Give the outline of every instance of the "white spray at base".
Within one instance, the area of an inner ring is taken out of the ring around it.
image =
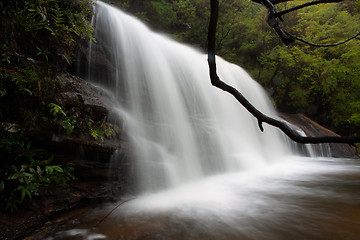
[[[286,160],[293,154],[285,136],[274,127],[264,126],[264,133],[259,130],[256,119],[247,112],[231,95],[216,88],[211,85],[208,72],[207,56],[194,48],[178,43],[161,34],[155,33],[137,19],[111,6],[101,2],[96,2],[95,35],[107,54],[114,67],[110,84],[119,102],[118,112],[125,121],[125,127],[131,143],[133,156],[136,161],[136,171],[139,181],[139,188],[143,191],[151,191],[179,186],[208,176],[259,168],[270,163]],[[218,57],[217,64],[219,76],[230,85],[237,88],[257,109],[270,116],[277,118],[274,108],[263,89],[241,68]],[[97,83],[102,81],[96,78]]]

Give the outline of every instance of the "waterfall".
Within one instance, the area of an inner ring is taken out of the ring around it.
[[[131,145],[133,157],[136,162],[136,172],[140,190],[147,191],[169,188],[217,174],[241,171],[265,166],[276,161],[282,161],[293,154],[286,138],[276,128],[265,126],[264,133],[259,130],[256,119],[249,114],[233,97],[211,85],[208,72],[207,56],[198,50],[177,42],[162,34],[155,33],[137,19],[109,5],[98,1],[96,5],[95,28],[95,36],[98,41],[91,46],[102,49],[111,65],[112,72],[104,75],[101,71],[90,71],[89,79],[112,90],[118,99],[117,111],[122,119]],[[263,89],[242,68],[217,57],[217,64],[219,76],[230,85],[237,88],[254,105],[262,112],[275,118],[277,114]]]
[[[122,196],[117,203],[100,206],[87,213],[82,210],[56,219],[36,236],[45,236],[52,229],[58,229],[48,240],[69,239],[149,239],[168,240],[197,239],[217,240],[240,239],[256,240],[283,239],[358,239],[360,234],[359,195],[360,184],[359,177],[360,167],[358,159],[324,158],[321,147],[325,150],[331,145],[325,145],[314,148],[310,145],[297,145],[276,128],[264,124],[264,132],[260,131],[255,118],[241,106],[233,96],[212,86],[210,81],[206,55],[197,49],[178,43],[163,34],[155,33],[137,19],[107,4],[97,1],[95,7],[94,25],[96,42],[91,43],[87,58],[89,63],[83,64],[82,74],[88,74],[87,79],[113,93],[114,97],[114,112],[130,146],[131,156],[127,156],[115,163],[121,165],[126,158],[126,166],[121,166],[122,174],[136,175],[138,191],[135,196]],[[238,89],[259,110],[274,118],[278,117],[276,112],[265,92],[242,68],[217,57],[218,75],[230,85]],[[306,134],[301,129],[295,128],[301,134]]]

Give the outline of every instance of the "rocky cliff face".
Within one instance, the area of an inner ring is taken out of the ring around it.
[[[120,196],[130,193],[132,167],[126,138],[122,130],[114,137],[108,139],[96,140],[84,133],[68,135],[58,128],[51,129],[47,127],[39,126],[31,132],[31,139],[34,145],[45,150],[48,154],[53,156],[64,164],[69,163],[74,164],[76,181],[71,184],[70,188],[58,186],[43,186],[37,195],[20,211],[14,214],[0,214],[0,239],[18,239],[29,234],[35,229],[41,228],[49,218],[74,207],[107,201],[115,201]],[[70,114],[77,115],[77,121],[84,121],[84,116],[89,116],[93,119],[114,122],[121,128],[121,123],[113,111],[114,99],[110,93],[103,89],[87,82],[80,78],[64,73],[58,77],[60,87],[54,98]]]
[[[282,113],[280,115],[283,119],[292,124],[304,131],[307,136],[339,136],[339,135],[313,121],[304,115],[302,114],[286,114]],[[344,158],[358,158],[358,156],[356,148],[347,144],[331,143],[329,145],[330,155],[331,157]]]

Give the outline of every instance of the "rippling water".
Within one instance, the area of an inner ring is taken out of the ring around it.
[[[356,160],[344,159],[316,158],[293,158],[284,163],[276,164],[252,171],[218,175],[187,185],[159,193],[140,196],[132,200],[100,207],[79,217],[80,224],[72,226],[71,230],[60,231],[47,239],[182,239],[244,239],[263,240],[314,239],[360,239],[360,167]]]

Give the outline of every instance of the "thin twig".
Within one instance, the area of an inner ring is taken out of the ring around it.
[[[15,126],[13,125],[10,126],[2,131],[0,133],[0,137],[2,137],[4,135]]]
[[[119,207],[129,201],[136,199],[136,197],[132,198],[131,198],[119,203],[120,204],[117,204],[115,208],[114,208],[106,215],[92,227],[95,228],[99,225],[107,218]]]
[[[281,3],[286,2],[293,1],[295,0],[270,0],[272,3],[273,4],[275,5]]]
[[[279,17],[283,16],[283,15],[291,12],[294,11],[307,7],[319,4],[328,3],[332,3],[341,2],[345,0],[318,0],[316,1],[308,2],[304,4],[296,6],[292,8],[287,9],[276,13],[275,16],[275,17]]]
[[[343,41],[337,43],[331,44],[317,44],[309,42],[288,32],[285,29],[284,32],[293,38],[299,41],[314,47],[332,47],[347,43],[353,39],[355,39],[360,40],[356,37],[360,36],[360,32],[359,32],[353,36]]]

